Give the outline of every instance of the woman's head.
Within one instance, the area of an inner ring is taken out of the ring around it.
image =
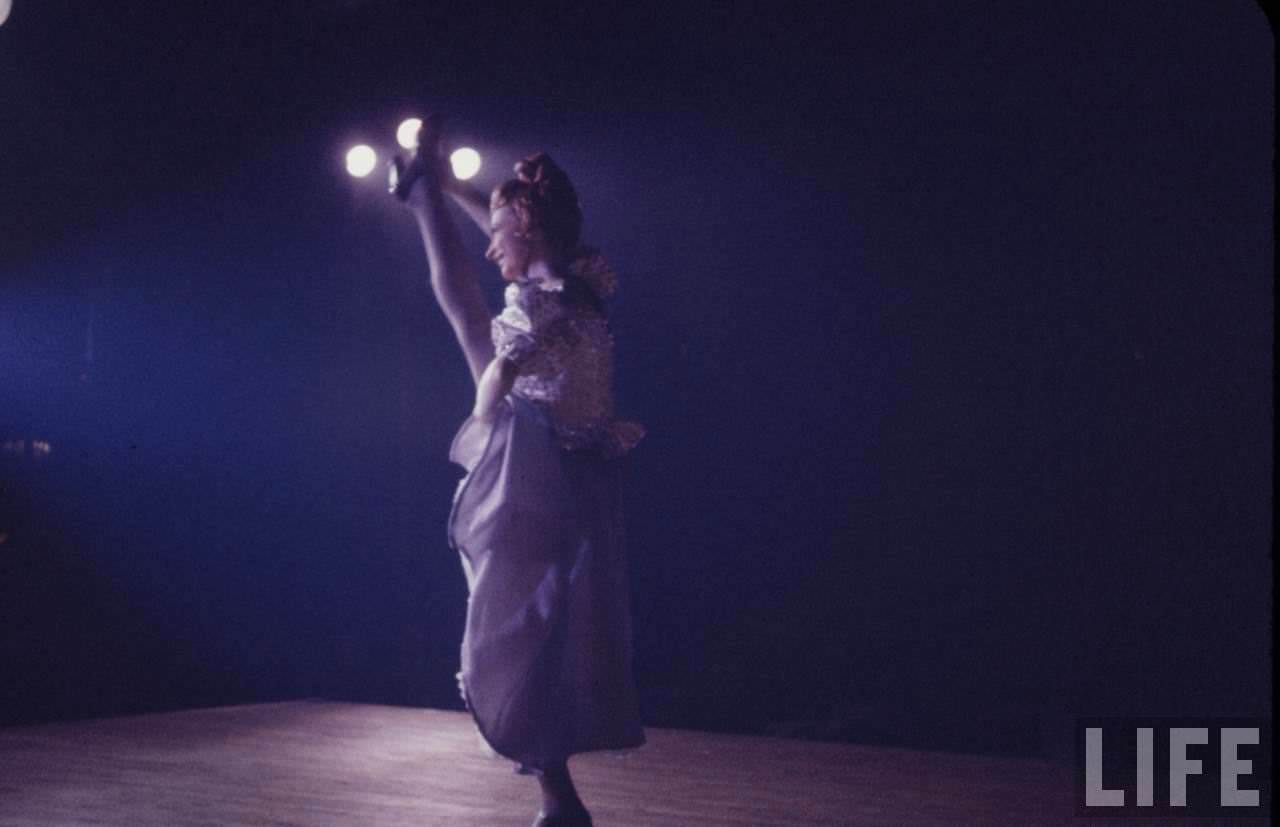
[[[515,167],[516,177],[494,188],[490,200],[492,240],[485,257],[499,265],[504,279],[512,281],[523,275],[533,261],[541,259],[553,265],[565,262],[578,244],[581,229],[582,215],[575,189],[565,173],[544,153],[538,153],[517,163]]]

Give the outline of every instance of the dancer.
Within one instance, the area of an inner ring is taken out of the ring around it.
[[[639,424],[614,419],[612,397],[612,345],[604,306],[617,281],[598,251],[578,245],[582,217],[576,193],[567,175],[545,154],[535,154],[515,165],[516,177],[496,187],[489,199],[454,177],[442,155],[439,118],[430,117],[423,126],[413,171],[422,175],[407,196],[425,245],[432,289],[455,334],[476,385],[475,406],[453,440],[449,457],[468,471],[455,493],[448,529],[451,545],[459,552],[470,593],[458,677],[461,694],[487,744],[540,782],[543,803],[536,827],[587,826],[592,821],[573,784],[567,762],[571,755],[592,750],[636,748],[644,743],[631,670],[631,639],[626,562],[623,544],[619,460],[644,434]],[[447,193],[492,239],[485,256],[497,266],[506,285],[503,310],[492,319],[444,200]]]

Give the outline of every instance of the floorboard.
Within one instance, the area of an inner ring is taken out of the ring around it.
[[[538,803],[534,779],[514,774],[508,761],[486,754],[466,712],[304,700],[0,729],[0,826],[103,825],[126,827],[223,827],[227,825],[289,825],[319,827],[439,825],[498,827],[530,824]],[[793,825],[895,825],[1063,824],[1072,822],[1072,777],[1068,767],[1038,761],[650,728],[646,747],[626,754],[600,753],[574,757],[570,766],[598,827]],[[1161,822],[1147,818],[1131,821],[1148,827]]]

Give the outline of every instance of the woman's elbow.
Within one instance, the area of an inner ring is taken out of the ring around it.
[[[510,358],[504,356],[500,356],[495,358],[498,364],[499,373],[504,385],[508,387],[513,384],[519,373],[519,367],[517,363]]]

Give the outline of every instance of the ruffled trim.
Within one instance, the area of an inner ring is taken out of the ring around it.
[[[543,265],[521,277],[516,283],[524,285],[532,284],[542,291],[547,292],[563,292],[565,288],[565,280],[558,276],[543,264]],[[542,262],[535,262],[535,265],[542,264]]]
[[[614,420],[610,422],[586,426],[554,425],[563,446],[571,450],[598,449],[607,460],[620,457],[633,449],[646,434],[646,429],[640,423],[628,420]]]
[[[617,274],[598,249],[583,245],[576,250],[568,267],[569,274],[580,279],[602,300],[608,299],[616,292],[618,284]]]
[[[601,300],[609,299],[617,290],[618,278],[616,272],[597,248],[583,245],[578,247],[572,255],[567,268],[569,274],[585,283],[592,292]],[[532,285],[545,292],[563,292],[565,288],[565,279],[556,275],[547,268],[520,276],[513,285]]]
[[[646,429],[638,422],[627,420],[615,420],[609,427],[612,443],[616,448],[616,457],[628,452],[636,446],[646,434]]]

